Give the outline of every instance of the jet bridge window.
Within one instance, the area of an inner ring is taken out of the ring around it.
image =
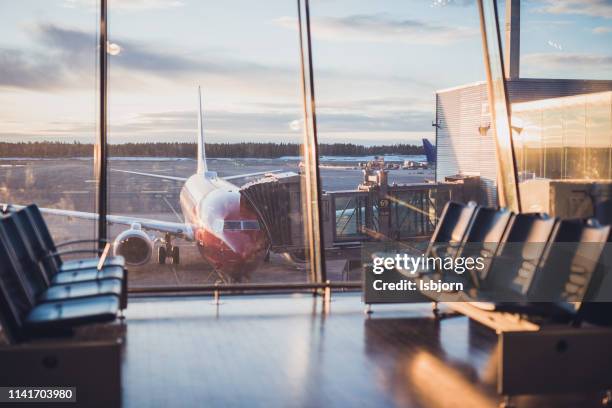
[[[223,226],[223,230],[227,231],[230,230],[259,230],[260,228],[259,224],[257,220],[225,220]]]

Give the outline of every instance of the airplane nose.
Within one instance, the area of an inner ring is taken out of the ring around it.
[[[261,256],[263,258],[263,249],[257,240],[243,239],[242,237],[224,238],[225,245],[232,253],[234,260],[237,262],[243,263],[252,262]]]

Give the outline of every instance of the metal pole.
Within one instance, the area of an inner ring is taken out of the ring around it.
[[[301,82],[303,93],[304,115],[304,157],[306,176],[306,197],[307,203],[306,207],[307,229],[307,236],[309,240],[312,280],[316,282],[326,282],[325,248],[323,237],[323,221],[320,204],[320,199],[322,195],[320,179],[318,149],[318,138],[316,118],[316,106],[311,34],[310,29],[310,17],[309,0],[298,0],[298,23],[300,44],[301,66]],[[306,42],[307,64],[304,49],[304,42]],[[302,15],[302,4],[304,4],[304,12]],[[305,31],[304,28],[304,16],[305,18]],[[306,69],[309,70],[306,76]]]
[[[107,214],[107,0],[100,0],[100,18],[99,41],[99,62],[100,66],[99,75],[99,131],[97,141],[94,152],[94,173],[96,177],[97,185],[98,227],[99,250],[103,250],[105,244],[103,240],[107,240],[107,224],[106,220]]]
[[[496,0],[477,0],[479,12],[487,86],[492,128],[494,132],[496,144],[498,168],[498,198],[501,206],[507,207],[512,211],[520,213],[521,209],[520,191],[518,184],[518,174],[511,127],[511,115],[505,75]]]

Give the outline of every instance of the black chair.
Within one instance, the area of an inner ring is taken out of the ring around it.
[[[594,283],[590,286],[594,287],[593,291],[589,291],[591,295],[588,300],[580,305],[577,318],[577,323],[583,322],[603,326],[612,326],[612,231],[608,236],[608,240],[605,245],[598,267],[597,272],[593,278]]]
[[[14,343],[34,338],[71,334],[76,326],[94,323],[111,322],[116,319],[119,308],[119,300],[117,296],[107,295],[69,300],[43,303],[38,303],[31,295],[5,250],[4,246],[0,246],[0,259],[5,260],[0,263],[0,324],[7,339],[10,343]]]
[[[24,210],[36,230],[40,246],[49,258],[46,262],[53,263],[55,269],[62,272],[88,268],[95,268],[98,264],[98,258],[93,258],[70,260],[63,260],[61,255],[70,255],[74,254],[92,252],[92,249],[86,250],[83,249],[73,250],[58,251],[59,248],[78,244],[89,243],[97,243],[97,240],[89,240],[83,239],[66,241],[56,245],[48,229],[45,221],[39,209],[34,203],[22,209]],[[108,256],[105,261],[105,266],[114,266],[125,267],[125,261],[123,257],[119,256]]]
[[[490,267],[494,256],[497,251],[508,225],[512,219],[513,213],[506,208],[496,209],[492,208],[480,207],[473,219],[470,227],[457,254],[457,257],[470,258],[474,259],[482,258],[483,268],[479,270],[475,268],[469,271],[468,277],[462,280],[466,289],[473,287],[478,288],[480,280],[488,273]]]
[[[476,203],[471,201],[466,204],[450,201],[445,206],[433,234],[426,252],[426,256],[443,258],[446,257],[454,257],[459,249],[475,215],[478,211],[478,207]]]
[[[30,205],[15,213],[19,217],[20,225],[23,229],[27,229],[27,244],[35,260],[43,266],[48,281],[52,284],[68,283],[107,278],[127,279],[123,257],[118,256],[112,257],[113,261],[109,262],[107,258],[102,269],[97,269],[99,258],[91,258],[84,260],[62,262],[61,254],[71,253],[90,253],[96,250],[84,249],[61,252],[49,249],[56,248],[48,229],[36,205]],[[69,242],[92,242],[92,240],[77,240]],[[70,267],[66,268],[68,262]]]
[[[41,261],[37,256],[36,246],[37,240],[34,236],[35,232],[28,223],[28,219],[22,210],[0,220],[0,244],[5,247],[7,255],[13,262],[18,271],[22,276],[37,301],[51,301],[108,294],[118,296],[121,300],[120,304],[122,309],[127,308],[127,295],[124,282],[125,275],[122,267],[112,266],[107,266],[100,270],[93,268],[63,272],[56,272],[50,269],[52,265]],[[0,258],[0,262],[6,262],[6,260]]]
[[[556,227],[549,245],[543,257],[539,268],[527,293],[527,299],[531,302],[579,302],[593,300],[598,290],[597,289],[601,282],[597,275],[601,257],[610,232],[610,226],[601,226],[595,219],[579,220],[564,220],[558,223]]]
[[[478,295],[494,301],[497,299],[506,301],[521,300],[528,291],[555,227],[556,219],[544,214],[518,214],[512,217],[489,269],[481,278],[479,282],[482,289]]]
[[[77,282],[66,284],[50,285],[40,264],[34,260],[28,252],[24,238],[16,224],[15,216],[0,221],[0,243],[9,259],[0,258],[0,262],[12,262],[17,271],[23,278],[36,300],[42,302],[95,296],[102,294],[111,294],[120,297],[122,293],[122,280],[114,278],[110,278]]]
[[[612,199],[608,199],[597,204],[594,209],[594,213],[595,217],[599,222],[600,224],[605,225],[612,225]]]
[[[581,309],[585,301],[592,299],[600,283],[597,278],[602,252],[606,241],[610,233],[610,226],[603,227],[594,219],[589,220],[565,220],[558,222],[529,286],[526,291],[514,289],[518,301],[514,303],[503,302],[496,305],[496,310],[528,315],[532,318],[539,318],[548,321],[579,323],[583,319]]]

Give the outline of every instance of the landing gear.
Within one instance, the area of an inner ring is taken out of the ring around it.
[[[166,248],[164,246],[160,246],[158,249],[158,260],[159,264],[165,264],[166,256],[167,256],[166,252]]]
[[[178,265],[180,261],[180,256],[179,247],[175,246],[173,247],[172,256],[172,262],[174,265]]]
[[[179,247],[172,245],[172,236],[167,233],[162,241],[162,245],[158,249],[158,260],[159,264],[165,264],[167,258],[172,258],[172,264],[177,265],[180,263],[180,252]]]

